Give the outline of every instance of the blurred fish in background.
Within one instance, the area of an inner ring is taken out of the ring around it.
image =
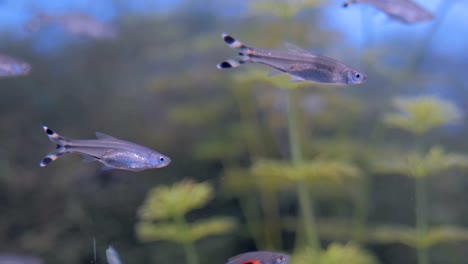
[[[40,259],[36,257],[30,256],[19,255],[9,254],[3,254],[5,255],[0,255],[0,264],[43,264],[44,262]]]
[[[0,79],[3,78],[19,76],[26,75],[30,73],[31,69],[31,65],[28,63],[12,57],[5,55],[0,54]]]
[[[97,39],[115,39],[118,35],[118,30],[116,26],[102,22],[97,19],[86,14],[78,13],[49,14],[40,12],[41,13],[36,14],[26,26],[26,30],[33,32],[50,25],[53,26],[60,26],[67,32],[73,35],[82,36]]]
[[[425,9],[425,8],[410,0],[351,0],[344,3],[342,7],[347,7],[353,4],[358,3],[365,3],[373,6],[379,10],[385,13],[390,17],[396,20],[406,24],[411,24],[421,22],[428,22],[434,19],[432,13]]]
[[[106,256],[108,264],[122,264],[122,261],[121,261],[118,253],[114,247],[110,246],[109,246],[106,251]]]

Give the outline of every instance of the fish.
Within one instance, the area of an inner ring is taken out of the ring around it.
[[[39,258],[32,256],[23,255],[7,254],[0,254],[0,264],[43,264],[44,262]]]
[[[289,260],[289,255],[282,253],[273,252],[267,251],[255,251],[253,252],[249,252],[238,255],[230,258],[226,264],[287,264]]]
[[[305,50],[290,43],[286,43],[287,50],[280,50],[264,49],[249,47],[233,37],[223,32],[222,37],[225,43],[232,48],[238,50],[239,60],[227,60],[222,62],[217,65],[217,69],[224,69],[235,68],[247,63],[257,63],[269,66],[275,69],[270,75],[285,73],[291,76],[291,82],[302,82],[306,81],[316,83],[342,85],[359,84],[365,82],[367,78],[366,74],[360,72],[349,67],[342,63],[330,58],[324,56],[313,54]]]
[[[359,3],[364,3],[369,4],[373,6],[377,9],[387,14],[389,17],[406,24],[412,24],[420,22],[427,22],[433,20],[434,17],[432,13],[416,3],[410,0],[351,0],[343,3],[343,7],[347,7],[352,4]]]
[[[106,251],[106,256],[108,264],[122,264],[122,263],[119,256],[118,252],[111,246],[109,246]]]
[[[65,154],[72,153],[77,153],[84,156],[84,161],[96,161],[100,162],[104,165],[103,169],[118,169],[132,171],[140,171],[148,169],[162,168],[168,166],[172,162],[170,158],[156,151],[143,146],[116,138],[100,132],[96,132],[97,139],[83,140],[76,140],[63,137],[50,129],[46,126],[43,126],[43,129],[51,141],[57,145],[56,149],[45,156],[40,163],[41,168],[56,160]]]
[[[83,36],[96,39],[113,39],[117,37],[118,31],[115,26],[100,21],[88,15],[79,13],[53,14],[38,13],[26,26],[26,29],[31,32],[39,30],[42,27],[46,25],[60,25],[67,32],[73,35]]]
[[[30,64],[26,62],[20,60],[6,55],[1,55],[0,53],[0,78],[14,77],[19,76],[23,76],[29,74],[32,68]]]

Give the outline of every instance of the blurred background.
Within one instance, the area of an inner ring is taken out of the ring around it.
[[[342,1],[324,0],[207,0],[201,1],[179,0],[65,0],[1,0],[0,5],[0,53],[26,61],[33,66],[29,76],[0,79],[0,257],[29,256],[39,263],[106,263],[105,250],[110,244],[118,251],[123,263],[169,263],[206,264],[225,263],[229,257],[248,251],[265,250],[285,252],[292,255],[291,263],[349,264],[466,263],[468,259],[468,142],[467,57],[468,5],[465,1],[439,0],[416,1],[435,14],[433,21],[409,25],[399,23],[369,5],[358,4],[342,9]],[[362,85],[342,86],[290,83],[287,76],[268,77],[268,68],[257,64],[224,71],[216,69],[216,64],[237,54],[221,40],[221,32],[228,32],[250,46],[281,49],[284,42],[290,42],[316,53],[331,57],[367,74],[369,80]],[[55,147],[44,134],[41,125],[46,125],[67,138],[90,139],[98,131],[152,148],[172,158],[172,163],[165,168],[140,172],[103,171],[99,163],[83,163],[78,155],[68,155],[44,168],[38,166],[41,159]]]

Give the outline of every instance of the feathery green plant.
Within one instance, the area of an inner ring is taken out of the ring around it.
[[[404,174],[415,178],[416,221],[417,241],[416,246],[419,264],[429,264],[429,257],[426,244],[422,243],[429,233],[428,215],[427,186],[427,177],[437,173],[442,170],[453,166],[466,164],[466,159],[464,156],[452,154],[446,154],[439,148],[432,148],[427,155],[415,154],[408,155],[405,162],[398,161],[394,163],[394,168]],[[448,101],[432,96],[420,96],[413,98],[396,98],[393,103],[398,112],[385,115],[383,120],[389,127],[396,127],[409,132],[419,137],[434,128],[447,124],[457,122],[460,118],[460,112],[454,104]]]
[[[193,223],[188,223],[185,218],[185,215],[192,210],[203,207],[213,196],[213,189],[208,183],[194,183],[188,180],[184,180],[171,186],[160,186],[156,187],[150,191],[144,203],[139,209],[138,214],[140,218],[140,222],[136,226],[136,232],[140,241],[149,242],[162,240],[175,242],[183,245],[188,264],[198,264],[198,257],[195,248],[195,242],[209,236],[225,234],[232,231],[236,226],[236,221],[229,217],[216,217],[209,219],[199,220]],[[163,220],[167,222],[156,222]]]
[[[351,243],[344,245],[336,243],[331,243],[327,248],[327,249],[321,252],[318,252],[310,248],[305,248],[298,251],[292,256],[291,261],[292,264],[307,264],[311,263],[318,264],[340,264],[344,263],[351,264],[377,264],[378,262],[373,256],[366,251],[355,245]]]
[[[296,15],[300,11],[304,9],[314,7],[322,3],[322,1],[318,0],[277,0],[273,2],[266,0],[252,0],[247,3],[249,3],[250,13],[258,14],[259,13],[267,13],[282,17],[292,17]]]
[[[450,123],[458,121],[460,117],[460,112],[454,104],[446,100],[441,99],[434,96],[421,96],[413,98],[408,98],[398,97],[393,100],[393,104],[397,111],[396,113],[386,114],[384,117],[384,121],[388,126],[402,129],[416,135],[421,135],[426,133],[431,129]]]

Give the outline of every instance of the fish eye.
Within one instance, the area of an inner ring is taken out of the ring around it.
[[[159,160],[160,162],[164,162],[165,160],[165,158],[164,157],[160,157]]]
[[[356,73],[355,76],[356,79],[360,79],[361,77],[362,76],[358,73]]]

